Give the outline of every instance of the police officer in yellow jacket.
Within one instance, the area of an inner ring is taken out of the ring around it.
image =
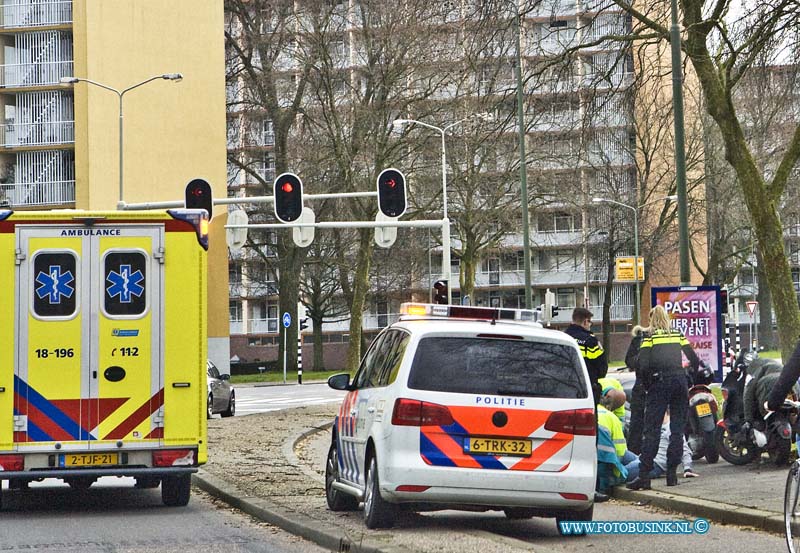
[[[595,403],[599,403],[601,395],[601,387],[598,381],[606,376],[608,368],[606,354],[594,334],[590,331],[593,314],[590,310],[582,307],[576,307],[572,314],[572,323],[564,331],[576,340],[587,367],[591,383]]]
[[[650,311],[651,334],[642,339],[639,354],[640,373],[647,393],[645,410],[643,447],[641,452],[639,477],[626,486],[632,489],[650,489],[650,474],[653,467],[653,462],[658,450],[661,427],[667,407],[670,411],[670,437],[667,452],[667,486],[677,485],[676,470],[682,459],[683,443],[683,434],[688,414],[688,386],[687,375],[682,362],[682,355],[686,356],[695,372],[701,363],[688,341],[681,332],[671,328],[669,316],[663,306],[658,305]]]

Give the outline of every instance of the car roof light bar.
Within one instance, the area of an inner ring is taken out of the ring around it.
[[[505,320],[536,322],[534,310],[518,309],[477,307],[469,306],[414,303],[402,303],[400,309],[401,316],[415,317],[436,317],[456,319]]]

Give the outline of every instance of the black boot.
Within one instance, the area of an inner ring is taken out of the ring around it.
[[[651,490],[651,482],[649,478],[645,478],[640,475],[636,478],[630,482],[626,484],[626,488],[633,490]]]
[[[666,486],[678,486],[678,481],[676,471],[676,467],[672,467],[667,469],[666,478]]]

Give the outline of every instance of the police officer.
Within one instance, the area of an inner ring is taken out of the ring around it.
[[[608,368],[607,358],[603,349],[594,335],[590,330],[592,323],[593,312],[583,307],[576,307],[572,314],[572,323],[564,331],[576,340],[588,370],[595,404],[599,403],[601,396],[601,387],[598,381],[606,376]]]
[[[650,475],[658,449],[661,427],[667,407],[670,411],[670,437],[667,452],[667,486],[678,485],[676,470],[682,459],[683,443],[683,434],[688,414],[688,395],[687,376],[682,364],[682,352],[687,358],[695,372],[700,365],[700,360],[685,337],[680,331],[672,329],[669,316],[663,306],[659,305],[650,310],[651,334],[642,338],[639,355],[640,372],[647,393],[646,398],[643,447],[640,457],[640,472],[638,477],[626,486],[631,489],[650,489]]]
[[[800,341],[799,341],[789,359],[784,366],[780,375],[769,394],[767,403],[764,407],[771,411],[774,411],[780,408],[788,394],[797,383],[800,376]]]

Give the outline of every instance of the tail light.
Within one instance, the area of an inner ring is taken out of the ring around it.
[[[398,398],[395,402],[392,415],[392,424],[398,426],[447,426],[453,424],[454,420],[448,408],[445,406],[427,402],[402,398]]]
[[[550,414],[544,426],[547,431],[579,435],[583,435],[592,436],[596,435],[596,421],[594,409],[577,409],[575,410],[557,411]]]
[[[195,450],[191,449],[178,449],[176,450],[159,450],[153,452],[153,467],[159,467],[184,466],[195,466]]]
[[[20,471],[24,470],[24,455],[0,455],[0,471]]]

